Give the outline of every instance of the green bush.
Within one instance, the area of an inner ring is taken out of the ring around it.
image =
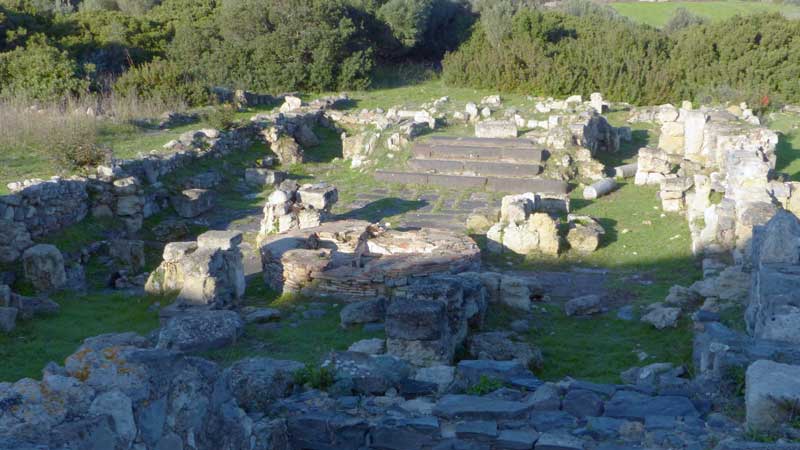
[[[586,2],[574,1],[562,7],[571,14],[522,9],[513,16],[510,33],[490,36],[483,19],[476,27],[470,39],[443,60],[443,79],[450,85],[561,96],[601,91],[607,98],[639,104],[656,104],[691,99],[706,103],[716,101],[744,101],[764,107],[774,103],[800,102],[800,22],[775,15],[738,16],[718,23],[702,24],[690,17],[679,14],[671,26],[682,31],[670,34],[620,18],[598,6],[587,6]]]
[[[310,385],[312,388],[320,390],[325,390],[334,384],[334,380],[333,373],[327,367],[314,367],[310,365],[308,365],[294,373],[293,380],[294,384],[299,386]]]
[[[235,109],[230,105],[222,105],[213,108],[209,111],[202,114],[203,118],[208,125],[219,130],[229,130],[236,124]]]
[[[722,22],[693,26],[678,34],[670,60],[670,69],[676,79],[681,81],[677,87],[676,97],[694,99],[704,102],[715,101],[746,101],[754,105],[766,106],[772,103],[788,102],[795,103],[800,101],[800,21],[788,19],[778,14],[763,14],[743,17],[738,16]]]
[[[682,30],[691,26],[704,24],[707,21],[701,17],[691,13],[688,9],[681,7],[675,10],[672,16],[664,27],[663,30],[668,33],[673,33]]]
[[[139,98],[166,102],[175,100],[184,102],[190,105],[203,105],[210,101],[211,95],[208,89],[198,82],[185,70],[173,62],[162,60],[154,60],[154,61],[132,68],[117,79],[114,85],[114,91],[121,96],[135,96]]]
[[[469,387],[466,391],[467,394],[472,395],[476,395],[483,396],[495,391],[504,387],[504,383],[497,379],[482,375],[477,383]]]
[[[20,97],[41,100],[54,99],[72,95],[78,95],[87,91],[89,84],[83,76],[83,72],[76,62],[66,53],[48,44],[43,36],[38,35],[28,40],[26,47],[19,47],[9,52],[0,54],[0,95],[4,97]]]
[[[373,63],[371,47],[358,42],[356,26],[346,14],[347,10],[340,0],[228,0],[222,4],[214,18],[195,24],[187,24],[176,27],[176,35],[167,55],[178,64],[192,69],[194,76],[208,84],[268,92],[277,92],[293,90],[320,91],[363,88],[368,85]]]
[[[607,19],[590,15],[576,16],[559,13],[523,9],[514,16],[511,34],[495,45],[488,37],[481,22],[471,37],[457,52],[446,55],[443,64],[443,79],[450,84],[479,88],[562,96],[600,91],[609,98],[636,103],[655,103],[668,96],[673,83],[666,69],[671,42],[663,33],[650,28],[637,26],[625,20]]]

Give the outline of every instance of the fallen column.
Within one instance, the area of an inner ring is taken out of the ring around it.
[[[616,189],[618,185],[614,179],[610,178],[605,178],[591,185],[586,187],[583,192],[583,198],[586,200],[593,200],[598,198],[611,192]]]

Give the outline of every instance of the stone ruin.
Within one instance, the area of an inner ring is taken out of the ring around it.
[[[569,197],[551,197],[530,193],[503,197],[501,207],[499,221],[491,226],[487,232],[487,249],[494,253],[502,253],[508,251],[522,255],[537,253],[556,256],[565,248],[564,241],[573,249],[582,253],[591,253],[599,247],[601,238],[606,232],[596,219],[586,216],[568,215],[565,234],[558,214],[569,213]]]
[[[692,236],[693,252],[698,253],[717,253],[734,252],[738,261],[746,261],[753,227],[765,223],[778,211],[774,204],[790,207],[793,184],[771,181],[775,167],[775,147],[779,139],[775,132],[751,123],[725,110],[704,108],[696,110],[665,105],[656,109],[652,116],[662,125],[658,148],[645,148],[640,150],[635,184],[658,184],[661,189],[660,196],[664,210],[670,212],[686,212]]]
[[[242,255],[239,246],[242,241],[242,233],[233,231],[209,231],[202,234],[194,242],[173,242],[164,247],[163,262],[150,276],[145,287],[147,293],[159,295],[170,293],[178,293],[176,303],[169,309],[180,311],[187,308],[196,307],[208,309],[217,309],[231,307],[244,295],[245,283]]]
[[[338,192],[336,188],[326,183],[299,185],[294,180],[288,180],[281,183],[269,196],[263,211],[263,218],[258,237],[259,242],[265,240],[269,235],[285,232],[296,229],[304,229],[318,227],[330,214],[331,209],[338,200]]]
[[[262,240],[260,246],[264,276],[268,286],[280,292],[299,292],[311,295],[340,297],[346,299],[373,297],[389,294],[393,289],[406,285],[421,274],[456,273],[475,270],[480,266],[480,250],[469,237],[445,230],[423,229],[410,231],[386,230],[364,221],[348,220],[325,223],[318,227],[292,231]]]

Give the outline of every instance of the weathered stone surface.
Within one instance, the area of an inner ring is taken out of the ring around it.
[[[688,398],[675,396],[659,396],[653,397],[633,391],[619,390],[605,404],[605,416],[610,417],[641,421],[647,417],[656,415],[678,417],[699,417],[698,411]]]
[[[281,311],[273,308],[253,307],[247,307],[242,308],[241,313],[246,324],[255,323],[265,323],[279,320],[281,317]]]
[[[753,259],[753,274],[749,302],[746,314],[748,329],[754,336],[766,339],[796,343],[800,342],[800,302],[800,244],[800,221],[791,213],[782,210],[772,218],[765,226],[754,228],[752,249]]]
[[[570,299],[565,305],[565,314],[569,316],[580,315],[589,315],[601,313],[603,309],[601,296],[596,295],[590,295]]]
[[[186,352],[205,351],[224,347],[233,344],[243,333],[244,323],[237,313],[232,311],[199,311],[177,316],[169,320],[159,333],[158,342],[158,348],[168,349]]]
[[[189,189],[183,191],[179,194],[171,197],[171,203],[178,215],[184,218],[194,218],[214,208],[216,204],[216,194],[212,191],[204,189]]]
[[[330,185],[326,183],[320,183],[316,184],[311,184],[303,185],[297,192],[297,200],[298,202],[311,207],[317,210],[324,211],[329,211],[332,206],[338,201],[338,191],[335,186]]]
[[[16,320],[18,312],[17,308],[5,307],[0,307],[0,331],[5,333],[9,333],[15,329],[16,325]]]
[[[533,450],[582,450],[585,448],[583,442],[578,438],[566,434],[544,433],[540,435]]]
[[[531,406],[525,403],[521,402],[502,400],[486,397],[466,395],[445,395],[437,402],[433,412],[435,416],[447,419],[466,419],[487,420],[510,419],[522,418],[531,411]]]
[[[304,364],[294,361],[278,360],[267,358],[249,358],[237,362],[223,372],[222,376],[225,384],[237,401],[240,407],[249,412],[263,412],[274,401],[290,394],[295,373],[304,368]]]
[[[469,337],[468,346],[470,354],[477,359],[484,359],[500,361],[518,361],[522,366],[530,368],[541,368],[543,364],[543,359],[541,351],[528,343],[518,339],[514,333],[504,332],[487,332],[474,334]]]
[[[381,322],[385,320],[386,312],[386,301],[383,297],[378,299],[361,301],[347,305],[340,312],[341,323],[344,328],[352,325],[377,322]]]
[[[30,282],[37,291],[42,292],[50,292],[55,291],[63,287],[67,281],[63,257],[61,253],[55,246],[47,244],[39,244],[28,249],[23,253],[22,260],[26,280]]]
[[[747,426],[752,429],[766,431],[775,429],[779,424],[795,418],[800,402],[800,366],[784,364],[765,360],[759,360],[749,366],[746,373],[746,382],[745,397],[747,420]]]
[[[569,225],[569,230],[567,236],[567,241],[571,248],[581,253],[586,254],[593,252],[599,247],[602,237],[605,233],[605,229],[601,226],[599,222],[592,218],[587,216],[582,216],[568,215]]]
[[[109,241],[108,246],[109,255],[118,267],[136,271],[143,269],[145,265],[144,241],[136,240],[128,240],[117,239]]]
[[[659,303],[649,305],[647,313],[642,316],[641,321],[652,325],[658,329],[662,329],[670,327],[676,327],[681,312],[681,308],[669,307],[664,307]]]
[[[247,168],[245,171],[245,182],[258,186],[274,186],[279,184],[285,180],[288,175],[284,172],[263,168]]]
[[[400,382],[408,377],[412,369],[406,361],[390,355],[370,355],[363,353],[349,352],[333,352],[327,356],[322,365],[333,371],[335,381],[339,389],[356,393],[377,395],[385,393],[389,389],[398,387]]]
[[[513,122],[503,121],[482,121],[475,124],[475,136],[481,138],[516,138],[518,134],[517,126]]]
[[[592,391],[579,389],[571,389],[565,396],[563,400],[563,410],[579,418],[583,418],[591,416],[601,416],[603,412],[603,401],[600,395]]]
[[[370,355],[377,355],[384,354],[386,350],[386,343],[385,339],[373,338],[371,339],[365,339],[354,343],[348,347],[348,352],[353,352],[364,353]]]
[[[151,274],[145,287],[148,292],[158,294],[179,291],[178,299],[184,303],[198,305],[226,305],[240,298],[244,293],[245,288],[244,271],[241,252],[238,247],[242,239],[241,233],[233,231],[210,231],[199,236],[197,242],[173,243],[166,245],[163,256],[164,262]]]
[[[0,218],[0,263],[8,264],[14,262],[22,255],[22,252],[33,245],[30,233],[24,224]]]

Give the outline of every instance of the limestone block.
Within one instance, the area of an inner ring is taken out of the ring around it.
[[[746,414],[746,421],[748,428],[763,431],[772,431],[780,424],[796,417],[797,409],[800,405],[800,366],[783,364],[767,360],[759,360],[749,366],[746,373],[746,388],[745,392]]]
[[[501,121],[486,121],[478,122],[475,127],[475,136],[481,138],[516,138],[518,134],[517,126],[513,122],[507,121]]]
[[[66,283],[66,274],[64,266],[64,260],[61,253],[55,246],[47,244],[39,244],[28,249],[23,253],[22,258],[23,267],[26,280],[30,282],[37,291],[42,292],[50,292],[55,291],[63,287]]]

